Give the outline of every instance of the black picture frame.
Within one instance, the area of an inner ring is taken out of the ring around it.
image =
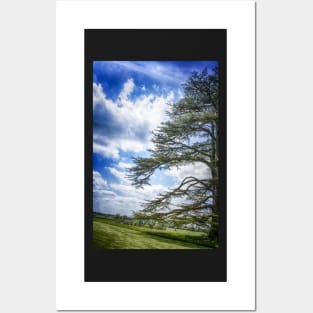
[[[222,29],[85,29],[84,37],[85,95],[85,180],[84,269],[84,282],[214,282],[227,282],[227,174],[227,149],[226,126],[227,122],[226,85],[227,31]],[[93,165],[92,160],[93,146],[93,101],[92,96],[93,64],[95,60],[115,61],[172,60],[215,60],[219,62],[220,95],[219,120],[219,230],[219,248],[210,250],[101,250],[92,248],[93,184]]]

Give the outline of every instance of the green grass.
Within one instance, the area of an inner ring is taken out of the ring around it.
[[[205,238],[205,234],[200,232],[194,232],[186,230],[180,230],[168,229],[164,230],[150,229],[145,227],[120,224],[112,220],[100,217],[94,217],[93,224],[93,245],[95,248],[106,249],[208,249]]]

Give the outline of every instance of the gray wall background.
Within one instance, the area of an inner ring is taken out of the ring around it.
[[[312,37],[313,21],[312,16],[313,2],[308,0],[258,0],[257,5],[257,312],[312,312],[312,269],[313,259],[312,242],[312,162],[313,158],[312,135],[313,100],[312,96],[313,48]],[[55,312],[55,1],[47,0],[12,1],[0,2],[0,142],[0,290],[0,312],[42,313]]]

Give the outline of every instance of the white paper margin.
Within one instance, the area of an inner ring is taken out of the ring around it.
[[[57,36],[56,63],[56,83],[57,93],[56,114],[57,142],[56,165],[57,169],[56,186],[57,195],[56,208],[56,264],[57,310],[255,310],[255,5],[254,1],[131,1],[116,1],[57,1],[56,32]],[[184,283],[179,282],[155,283],[130,282],[124,283],[84,282],[83,270],[84,260],[84,32],[85,28],[120,28],[184,28],[227,29],[227,282],[218,283],[214,282]]]

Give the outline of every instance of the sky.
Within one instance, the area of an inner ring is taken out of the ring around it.
[[[132,157],[149,157],[148,149],[154,149],[151,140],[151,132],[167,119],[166,112],[172,105],[184,96],[183,89],[181,85],[187,81],[193,71],[201,71],[206,68],[210,72],[218,63],[214,61],[93,61],[93,211],[108,214],[118,214],[131,216],[132,212],[142,209],[141,202],[152,199],[159,194],[179,184],[182,179],[189,174],[196,175],[200,178],[205,178],[209,174],[203,164],[198,163],[172,168],[166,171],[158,171],[151,177],[150,184],[144,188],[137,189],[126,176],[128,170],[133,164]]]

